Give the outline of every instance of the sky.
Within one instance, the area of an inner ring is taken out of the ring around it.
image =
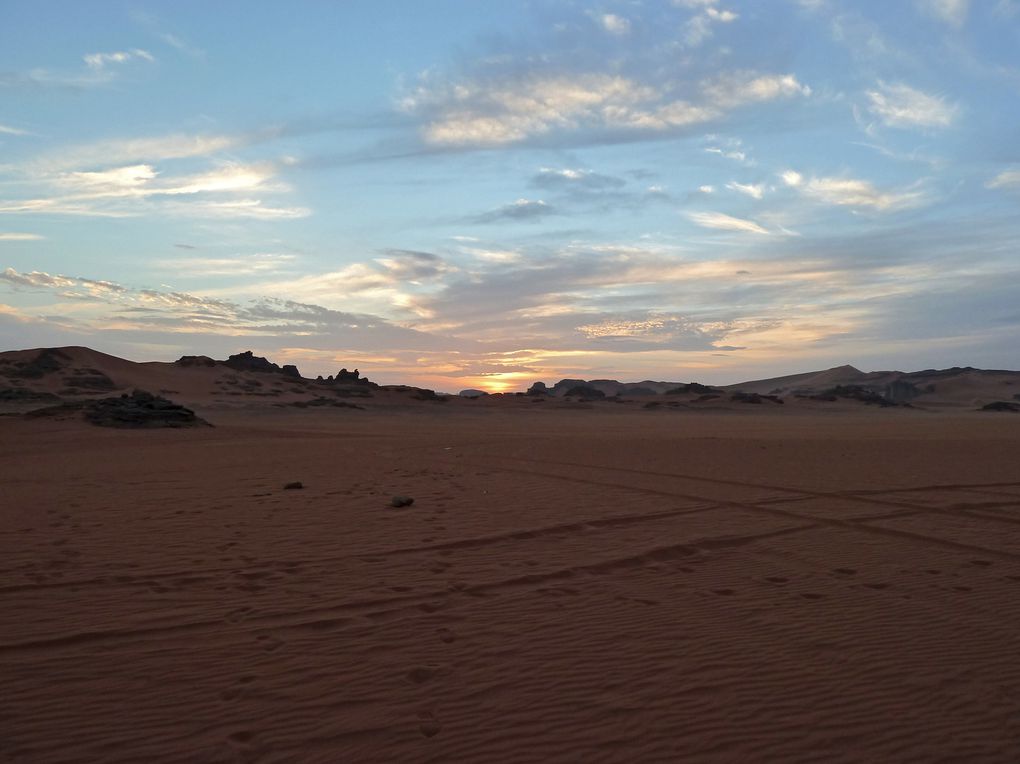
[[[953,367],[1020,368],[1020,6],[1019,0],[701,0],[541,1],[153,2],[2,0],[0,4],[0,349],[82,344],[134,360],[172,360],[186,353],[220,357],[248,348],[314,376],[357,367],[376,382],[504,391],[565,377],[728,383],[849,364],[867,370]]]

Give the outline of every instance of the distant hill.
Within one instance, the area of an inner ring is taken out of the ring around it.
[[[894,403],[908,403],[931,406],[980,406],[996,401],[1020,401],[1020,371],[978,369],[971,367],[954,367],[940,370],[930,369],[915,372],[885,371],[864,372],[850,365],[828,369],[715,387],[718,392],[732,393],[739,392],[778,396],[784,398],[823,396],[834,391],[842,393],[867,391]],[[528,392],[562,397],[572,390],[592,388],[608,396],[659,395],[671,392],[686,392],[691,395],[705,393],[703,386],[691,383],[646,381],[627,383],[611,380],[564,379],[551,386],[536,382]]]

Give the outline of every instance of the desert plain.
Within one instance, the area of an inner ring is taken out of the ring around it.
[[[120,430],[64,418],[0,417],[0,677],[0,760],[33,762],[827,761],[1017,761],[1020,755],[1020,416],[964,409],[873,408],[859,404],[666,408],[521,399],[432,401],[381,396],[361,409],[199,405],[195,409],[216,427]],[[411,507],[391,507],[394,494],[415,498]]]

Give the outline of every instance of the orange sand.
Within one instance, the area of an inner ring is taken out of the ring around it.
[[[848,412],[699,412],[523,407],[517,410],[421,405],[418,410],[207,412],[215,430],[111,431],[72,422],[0,420],[0,598],[0,759],[31,762],[90,761],[424,762],[429,761],[1017,761],[1020,750],[1020,416],[871,410]],[[398,493],[416,497],[412,508],[391,509],[388,499]],[[292,479],[304,482],[304,490],[281,490]]]

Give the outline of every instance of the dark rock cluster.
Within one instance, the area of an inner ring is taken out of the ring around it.
[[[1005,401],[995,401],[982,406],[981,411],[1010,412],[1016,413],[1020,412],[1020,403]]]
[[[766,395],[755,393],[748,393],[737,391],[731,395],[731,401],[752,404],[761,404],[766,401],[778,404],[784,404],[784,400],[776,395]]]
[[[6,376],[10,378],[27,379],[37,379],[49,374],[62,370],[71,359],[68,355],[58,349],[50,348],[42,350],[32,361],[4,361],[0,368],[0,375]]]
[[[228,367],[240,371],[271,373],[277,372],[289,377],[302,378],[296,366],[292,365],[280,366],[263,357],[254,356],[253,351],[244,351],[244,352],[229,356],[223,364]]]
[[[162,397],[140,390],[136,390],[130,394],[95,400],[73,402],[36,410],[26,415],[32,418],[49,417],[60,417],[79,413],[90,423],[99,426],[122,428],[172,428],[210,426],[208,422],[198,417],[193,411]]]

